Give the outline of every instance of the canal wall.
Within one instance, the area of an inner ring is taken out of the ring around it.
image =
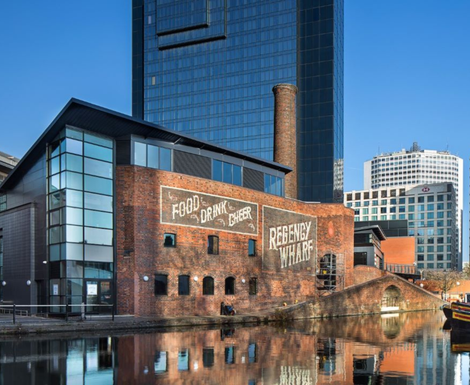
[[[394,312],[413,311],[438,309],[445,302],[418,286],[393,274],[386,274],[377,278],[351,286],[342,291],[325,296],[287,308],[283,317],[291,319],[334,317],[373,314],[387,312]]]

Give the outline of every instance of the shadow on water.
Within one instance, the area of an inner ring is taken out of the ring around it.
[[[57,384],[88,383],[111,384],[147,384],[160,383],[183,384],[321,384],[325,383],[360,384],[455,383],[455,366],[460,353],[451,353],[449,339],[455,340],[452,334],[442,330],[443,318],[440,312],[420,312],[306,321],[250,327],[172,329],[161,332],[148,332],[135,334],[93,335],[70,338],[7,339],[0,342],[0,384],[19,383]],[[465,348],[461,343],[458,348]]]

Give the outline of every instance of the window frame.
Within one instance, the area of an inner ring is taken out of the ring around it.
[[[225,279],[224,291],[225,295],[235,295],[235,277],[231,276],[230,276],[226,278]],[[232,287],[228,287],[229,284]],[[232,293],[229,292],[232,291]]]
[[[207,253],[211,255],[219,255],[220,250],[219,243],[219,237],[215,235],[209,235],[207,239]]]
[[[186,274],[180,274],[182,275],[178,275],[178,296],[189,296],[191,291],[190,284],[190,276]],[[187,293],[183,285],[185,284],[184,280],[187,280]]]
[[[257,253],[256,252],[256,240],[254,239],[249,239],[248,242],[248,256],[251,257],[256,257]]]
[[[177,237],[176,233],[164,233],[164,239],[163,246],[166,248],[176,248],[176,245]],[[172,239],[172,244],[166,244],[166,240],[168,236],[169,237]]]
[[[213,277],[211,276],[207,276],[203,278],[203,286],[202,284],[203,295],[214,295],[215,287],[215,281]],[[212,287],[206,287],[206,282],[211,282]]]
[[[154,279],[154,295],[157,296],[167,296],[168,294],[168,274],[155,274]],[[165,287],[165,293],[157,293],[157,277],[165,277],[165,283],[164,281]]]
[[[258,289],[257,285],[258,281],[257,277],[250,277],[249,280],[249,295],[257,295],[258,293]]]

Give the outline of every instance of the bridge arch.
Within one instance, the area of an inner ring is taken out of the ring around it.
[[[401,290],[397,286],[392,284],[387,287],[384,291],[381,300],[381,311],[385,311],[404,310],[405,304],[404,298]]]

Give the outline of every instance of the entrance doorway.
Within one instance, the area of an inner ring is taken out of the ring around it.
[[[85,280],[85,288],[86,308],[86,313],[112,313],[112,306],[103,306],[106,305],[113,305],[113,288],[112,281],[108,280]]]

